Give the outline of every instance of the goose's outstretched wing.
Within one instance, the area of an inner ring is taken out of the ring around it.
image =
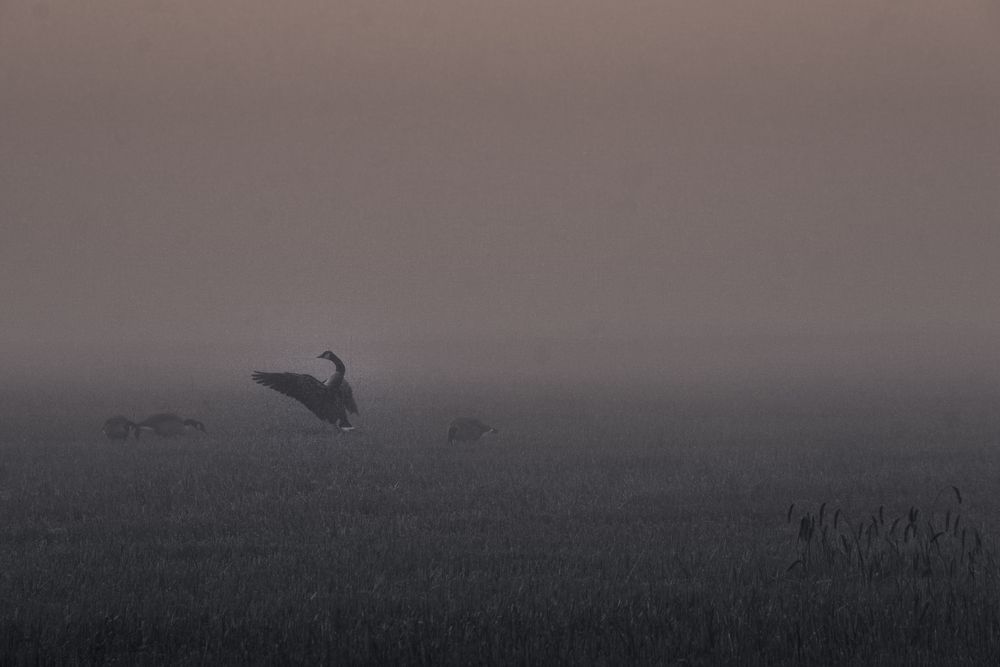
[[[349,383],[345,380],[340,385],[340,390],[344,406],[348,412],[355,414],[359,414],[358,409],[353,394],[353,390]]]
[[[277,373],[254,371],[251,378],[257,383],[272,389],[297,400],[307,407],[314,414],[322,420],[335,424],[342,420],[346,421],[343,402],[339,399],[338,392],[332,392],[317,379],[309,375],[286,372]]]

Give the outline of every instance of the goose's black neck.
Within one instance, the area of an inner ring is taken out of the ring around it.
[[[342,360],[336,355],[331,352],[327,358],[327,359],[335,364],[336,371],[339,373],[346,373],[346,367]]]

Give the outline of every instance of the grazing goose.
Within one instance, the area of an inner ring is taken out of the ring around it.
[[[324,383],[311,375],[286,372],[278,373],[254,371],[251,378],[256,382],[298,400],[320,419],[335,425],[342,431],[349,431],[355,429],[348,419],[347,413],[358,414],[352,388],[345,379],[346,367],[340,358],[329,350],[316,357],[334,362],[335,370],[332,376]]]
[[[103,426],[102,430],[106,437],[111,440],[127,440],[131,431],[135,428],[138,433],[136,424],[123,416],[118,415],[106,420]]]
[[[499,432],[497,429],[485,424],[478,419],[472,418],[457,418],[452,421],[448,431],[448,444],[450,445],[456,442],[471,442],[478,441],[484,434],[491,433],[495,434]]]
[[[151,416],[135,425],[136,439],[139,439],[142,430],[152,431],[160,437],[173,437],[184,435],[189,427],[205,433],[205,428],[202,422],[192,419],[183,419],[174,413],[160,413]]]

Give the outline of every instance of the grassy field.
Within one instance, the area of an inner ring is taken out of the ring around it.
[[[1000,504],[1000,415],[989,398],[948,401],[935,392],[909,396],[819,391],[764,395],[706,390],[695,395],[631,393],[606,387],[525,395],[513,389],[477,387],[459,394],[359,389],[362,430],[337,438],[284,397],[259,392],[189,396],[172,404],[207,422],[208,435],[124,445],[103,441],[98,431],[103,418],[127,410],[93,395],[60,412],[16,407],[0,425],[0,651],[4,663],[177,663],[659,664],[778,663],[987,664],[1000,662],[1000,569],[994,559]],[[443,439],[450,416],[475,413],[501,428],[499,439],[448,449]]]

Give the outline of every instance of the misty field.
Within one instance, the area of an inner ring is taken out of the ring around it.
[[[99,435],[100,422],[121,409],[108,397],[86,396],[66,409],[14,406],[0,423],[0,601],[0,655],[8,663],[186,663],[653,664],[782,663],[986,664],[1000,661],[1000,568],[994,559],[1000,502],[1000,405],[982,397],[947,398],[940,390],[908,395],[815,390],[767,395],[743,391],[619,391],[606,387],[524,391],[487,387],[435,393],[358,386],[361,429],[339,438],[281,396],[257,392],[188,394],[142,409],[182,409],[206,422],[208,435],[112,444]],[[477,414],[500,428],[500,437],[457,448],[444,445],[447,421],[457,414]]]

